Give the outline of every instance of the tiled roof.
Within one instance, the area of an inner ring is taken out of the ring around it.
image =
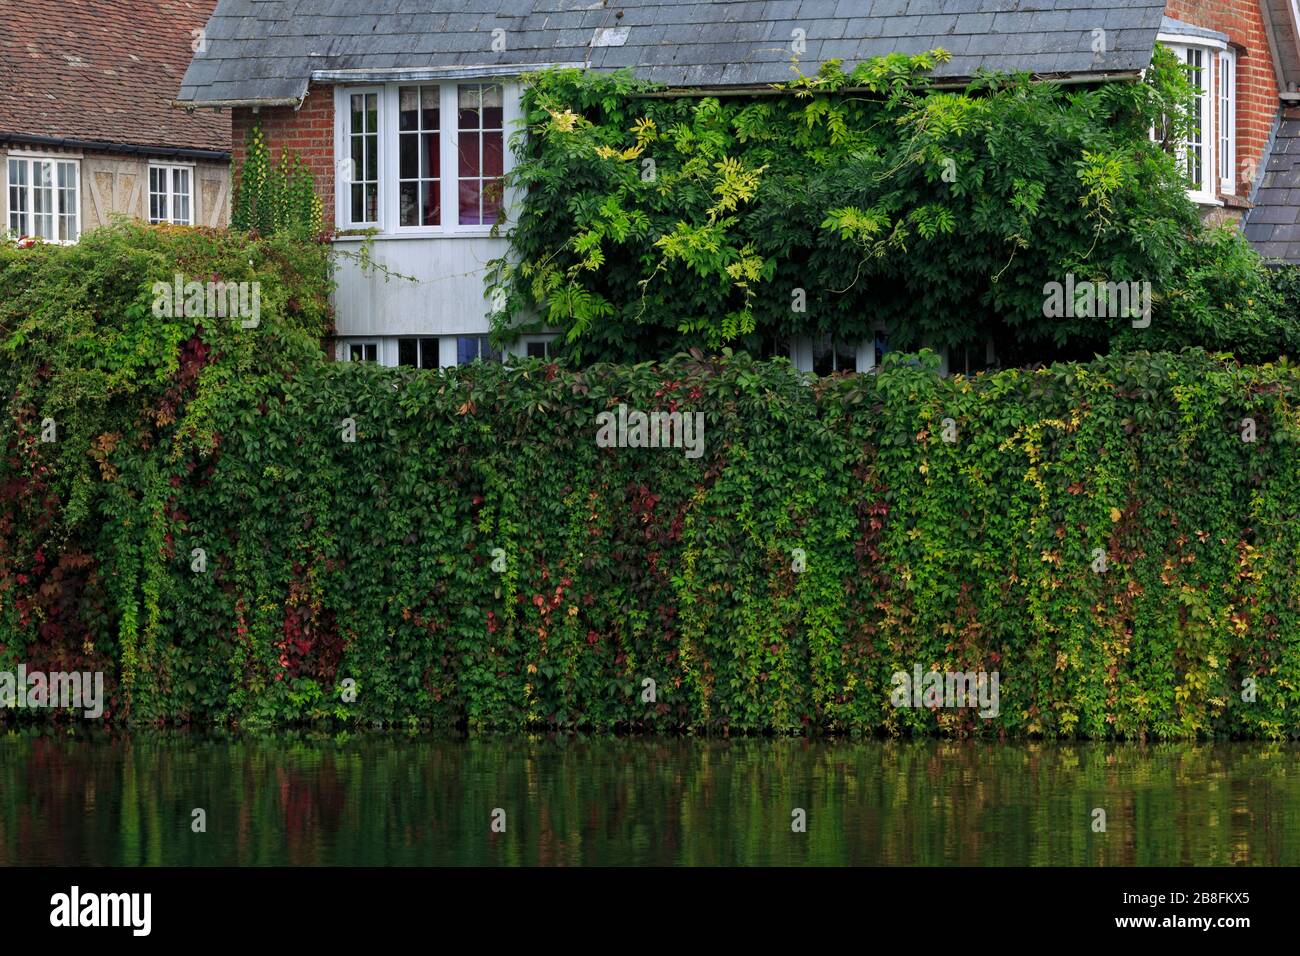
[[[1266,162],[1260,185],[1253,198],[1254,207],[1247,212],[1244,228],[1245,236],[1262,256],[1268,260],[1300,264],[1300,109],[1284,109],[1266,154]]]
[[[203,27],[217,0],[0,0],[0,138],[8,134],[142,146],[229,151],[231,146],[230,114],[190,113],[169,105],[191,57],[192,31]]]
[[[314,71],[372,71],[579,64],[595,69],[632,68],[646,79],[677,87],[762,85],[791,78],[793,30],[806,30],[806,49],[799,62],[806,74],[831,58],[854,64],[874,55],[946,48],[954,57],[935,72],[942,77],[967,77],[982,69],[1058,74],[1130,73],[1148,66],[1164,8],[1163,0],[685,0],[221,0],[208,26],[209,50],[195,57],[180,89],[179,100],[201,102],[252,102],[300,98]],[[505,48],[494,52],[492,40],[497,29]]]

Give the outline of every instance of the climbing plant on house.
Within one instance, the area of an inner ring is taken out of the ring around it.
[[[322,230],[323,205],[315,190],[314,178],[299,154],[282,149],[279,163],[274,163],[260,124],[255,124],[246,135],[245,159],[236,173],[236,189],[231,224],[233,228],[265,235],[290,233],[303,237],[317,236]]]
[[[1185,191],[1175,146],[1185,129],[1191,86],[1178,59],[1160,47],[1144,82],[1072,87],[1031,81],[1028,76],[982,76],[963,89],[940,88],[928,75],[948,54],[892,55],[848,67],[836,62],[772,88],[769,96],[677,96],[629,77],[558,69],[533,76],[523,99],[528,134],[515,137],[519,160],[509,179],[523,196],[515,220],[505,226],[511,253],[496,262],[487,283],[508,293],[495,325],[501,335],[519,323],[559,327],[577,358],[639,359],[694,346],[742,345],[752,350],[794,335],[830,335],[859,341],[883,324],[899,347],[954,345],[996,337],[1004,355],[1100,351],[1133,326],[1127,317],[1044,316],[1044,285],[1049,282],[1151,282],[1160,347],[1194,344],[1231,350],[1243,344],[1200,308],[1230,312],[1232,329],[1269,329],[1246,342],[1298,341],[1293,319],[1279,330],[1262,269],[1239,237],[1208,238]],[[1205,293],[1217,261],[1242,260],[1241,282]]]

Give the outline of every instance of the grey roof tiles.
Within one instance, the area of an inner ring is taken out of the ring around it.
[[[806,49],[798,64],[804,73],[814,72],[825,59],[840,58],[848,67],[875,55],[946,48],[955,56],[934,71],[938,77],[961,78],[984,68],[1058,74],[1097,74],[1138,71],[1148,64],[1165,5],[1159,0],[690,0],[220,0],[207,28],[207,51],[196,54],[177,97],[188,102],[251,102],[302,97],[314,71],[518,66],[522,70],[557,63],[578,63],[597,70],[629,67],[642,78],[672,86],[755,86],[791,79],[794,30],[805,30]],[[504,49],[493,49],[494,30],[503,30]],[[1104,38],[1104,50],[1094,52],[1096,37]]]
[[[1244,224],[1244,235],[1262,256],[1273,261],[1300,265],[1300,110],[1284,109],[1265,156],[1265,169],[1253,199],[1254,205],[1247,213]]]

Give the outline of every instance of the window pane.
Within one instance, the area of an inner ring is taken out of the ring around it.
[[[426,86],[421,88],[422,129],[427,131],[440,129],[439,115],[441,90],[436,86]]]
[[[457,363],[463,365],[477,360],[479,353],[479,339],[476,337],[457,337]]]
[[[439,178],[440,171],[439,134],[435,133],[425,133],[423,137],[423,145],[420,151],[420,175],[425,178]]]
[[[500,213],[502,194],[502,187],[501,180],[484,180],[482,187],[482,207],[481,224],[490,225],[497,223]]]
[[[365,221],[364,193],[364,187],[358,183],[351,186],[351,219],[355,222],[361,222]]]
[[[364,346],[366,360],[372,362],[377,362],[377,344],[369,343]]]
[[[459,175],[463,177],[476,177],[480,175],[481,166],[480,143],[480,137],[478,133],[467,133],[462,131],[459,140],[458,148],[459,156]]]
[[[492,85],[484,88],[482,96],[482,125],[484,129],[499,130],[503,129],[503,95],[501,86]]]
[[[420,174],[420,157],[419,138],[418,134],[404,133],[399,136],[399,177],[403,179],[416,179]]]
[[[472,130],[480,128],[479,115],[481,103],[481,87],[477,85],[459,85],[458,90],[458,125],[461,130]]]
[[[835,346],[835,371],[840,372],[857,372],[857,362],[856,349],[843,342],[837,342]]]
[[[405,339],[399,339],[398,346],[398,362],[399,366],[417,367],[418,363],[418,348],[419,342],[415,339]]]
[[[420,350],[420,364],[422,368],[431,369],[439,367],[439,340],[435,338],[424,338],[419,340]]]
[[[421,204],[423,211],[423,225],[430,226],[440,224],[440,188],[438,182],[432,181],[421,184]]]
[[[409,131],[418,130],[419,126],[420,92],[417,87],[402,87],[399,93],[399,131]]]
[[[53,163],[46,161],[33,161],[33,235],[48,240],[54,239],[54,212]]]
[[[489,132],[482,133],[482,153],[483,175],[487,177],[499,177],[503,173],[504,134],[500,132]]]
[[[492,361],[500,361],[501,353],[491,347],[487,336],[463,336],[457,338],[457,364],[467,364],[477,360]]]
[[[374,135],[367,135],[364,140],[365,148],[365,182],[372,182],[377,181],[379,165],[378,158],[378,137]]]
[[[459,219],[461,224],[481,224],[482,220],[480,212],[481,204],[481,184],[479,180],[472,179],[470,180],[461,180],[459,184]]]
[[[1204,120],[1204,107],[1203,96],[1198,96],[1194,101],[1191,120],[1191,127],[1187,149],[1187,172],[1190,183],[1196,190],[1203,186],[1203,143],[1202,128]],[[1196,89],[1204,91],[1202,50],[1197,49],[1187,49],[1186,60],[1191,68],[1191,82]]]
[[[399,221],[401,226],[413,226],[420,225],[419,184],[416,180],[408,182],[401,182],[399,186]]]
[[[527,356],[530,358],[539,358],[544,359],[548,357],[548,342],[533,341],[526,344]]]
[[[190,213],[190,170],[178,168],[173,170],[174,203],[173,214],[175,222],[182,224],[189,224],[191,220]]]
[[[16,236],[28,236],[27,214],[28,210],[28,181],[29,163],[22,160],[10,159],[8,164],[9,182],[9,231]]]

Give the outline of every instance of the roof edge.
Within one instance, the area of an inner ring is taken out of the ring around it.
[[[231,150],[219,150],[200,148],[137,144],[78,138],[33,135],[0,130],[0,142],[15,144],[50,147],[164,157],[179,157],[195,159],[228,160],[233,156]]]

